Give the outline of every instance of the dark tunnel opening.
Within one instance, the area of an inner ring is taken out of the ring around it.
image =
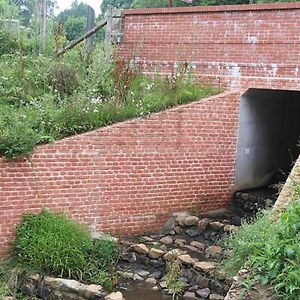
[[[300,131],[300,92],[294,91],[255,89],[250,89],[241,97],[238,136],[235,187],[236,191],[259,189],[266,191],[266,187],[273,187],[285,181],[300,153],[299,141]]]

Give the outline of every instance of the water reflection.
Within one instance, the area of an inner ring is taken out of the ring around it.
[[[124,296],[126,300],[172,300],[172,297],[168,295],[163,294],[161,291],[155,291],[152,289],[154,285],[150,285],[143,283],[133,282],[128,286],[126,291],[121,291]]]

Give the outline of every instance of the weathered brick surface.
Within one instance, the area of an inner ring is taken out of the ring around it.
[[[299,74],[300,56],[300,2],[296,3],[279,3],[271,4],[181,8],[125,10],[124,15],[124,43],[119,46],[120,55],[128,59],[134,59],[145,73],[158,72],[162,74],[171,74],[175,72],[178,61],[186,61],[190,62],[198,78],[202,81],[217,84],[231,88],[244,88],[254,87],[300,90]]]
[[[26,161],[8,161],[0,160],[0,253],[6,250],[13,236],[15,227],[24,211],[38,211],[44,207],[56,211],[64,211],[76,219],[89,225],[92,230],[103,230],[118,234],[131,234],[156,230],[171,212],[196,207],[202,210],[213,209],[226,206],[229,202],[232,192],[235,160],[239,94],[230,92],[142,118],[120,123],[91,132],[69,138],[50,144],[38,147],[31,158]]]

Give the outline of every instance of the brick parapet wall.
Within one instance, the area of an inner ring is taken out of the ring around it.
[[[189,61],[196,76],[202,81],[220,85],[234,89],[254,87],[259,88],[287,89],[300,90],[299,70],[300,60],[300,2],[295,3],[280,3],[270,4],[175,8],[124,10],[124,42],[119,47],[119,52],[121,56],[129,60],[134,60],[145,73],[151,73],[170,74],[174,73],[179,61]]]
[[[37,147],[33,155],[28,160],[12,161],[0,160],[0,253],[4,253],[13,237],[15,227],[23,213],[30,211],[38,212],[43,207],[56,211],[64,211],[74,218],[88,225],[92,231],[102,230],[116,234],[133,234],[152,231],[159,228],[173,211],[197,208],[201,211],[227,206],[230,201],[233,187],[237,132],[239,92],[228,92],[223,94],[155,114],[106,127],[84,134],[64,139],[54,143]]]
[[[173,13],[171,14],[192,13],[201,13],[222,12],[226,12],[231,11],[229,12],[237,11],[241,12],[250,11],[252,12],[257,11],[263,11],[268,10],[266,11],[277,10],[283,10],[300,9],[300,2],[295,2],[291,3],[267,3],[261,4],[229,5],[205,6],[198,6],[188,7],[188,6],[168,8],[150,8],[134,9],[130,9],[124,10],[123,15],[133,15],[156,14],[168,14]]]

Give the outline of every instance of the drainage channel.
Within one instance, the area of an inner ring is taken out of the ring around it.
[[[168,295],[166,284],[166,265],[170,252],[175,251],[181,263],[181,278],[184,282],[184,289],[183,296],[177,299],[183,300],[204,299],[214,299],[223,300],[232,282],[232,278],[223,273],[219,264],[223,258],[230,254],[222,243],[222,239],[225,235],[238,230],[243,218],[252,218],[259,210],[272,206],[277,199],[278,191],[275,187],[265,187],[257,189],[236,192],[231,206],[227,209],[211,212],[198,216],[193,216],[188,213],[180,213],[172,217],[167,223],[169,227],[158,233],[146,236],[142,236],[137,239],[124,241],[125,248],[119,268],[119,272],[125,272],[129,279],[120,284],[119,288],[122,292],[126,300],[172,300],[172,296]]]

